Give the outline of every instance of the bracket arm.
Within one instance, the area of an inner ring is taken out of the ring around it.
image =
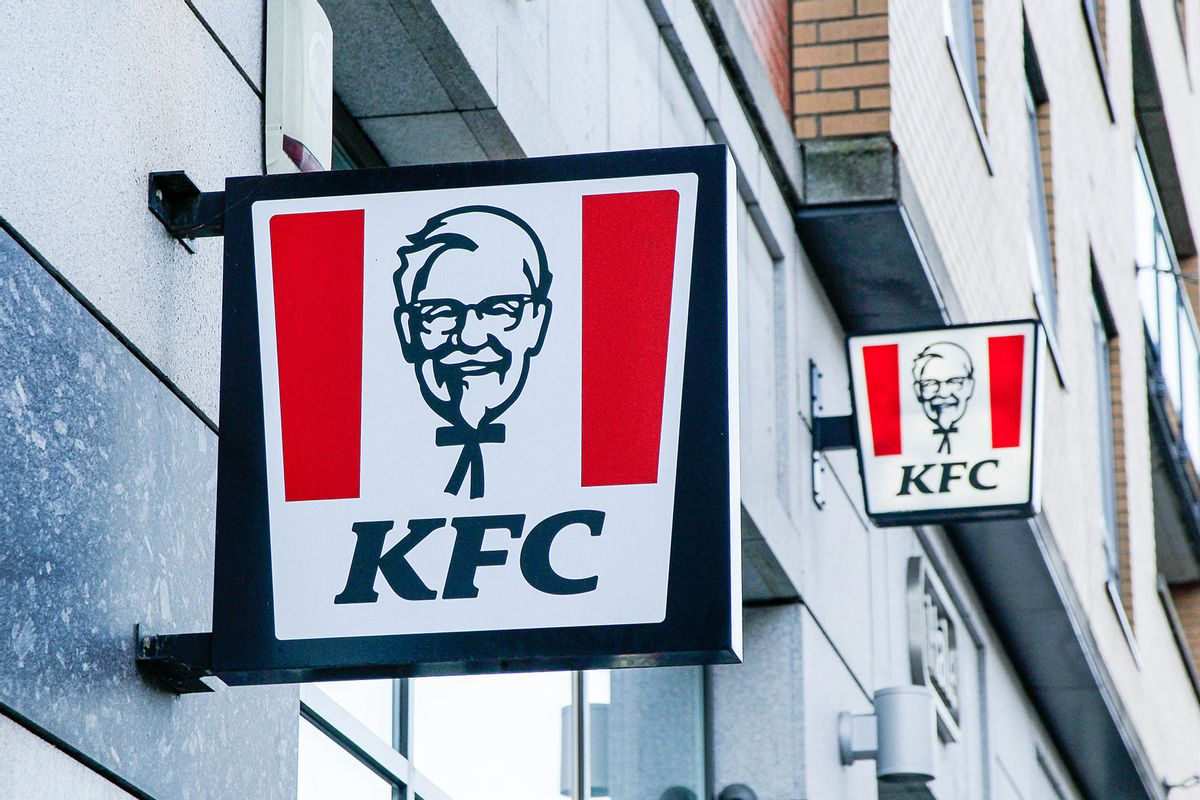
[[[212,633],[197,633],[158,635],[143,633],[140,624],[135,627],[135,658],[138,668],[178,694],[213,692],[213,687],[203,679],[216,676],[212,668]]]
[[[814,503],[819,509],[824,509],[826,503],[822,478],[826,469],[820,453],[830,450],[854,448],[858,445],[854,414],[842,416],[822,416],[823,408],[821,400],[821,383],[822,375],[814,360],[809,360],[809,418],[811,422],[812,449],[811,456],[811,492]]]
[[[149,209],[171,235],[192,252],[184,240],[204,237],[223,236],[225,219],[225,192],[201,192],[183,170],[149,173],[148,204]]]

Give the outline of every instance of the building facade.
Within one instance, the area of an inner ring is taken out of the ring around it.
[[[739,665],[242,687],[177,697],[135,667],[135,634],[211,631],[222,253],[220,238],[175,241],[146,209],[149,172],[182,168],[204,191],[263,170],[264,6],[248,0],[61,4],[13,0],[0,9],[0,108],[0,451],[6,455],[0,495],[0,798],[295,798],[710,798],[739,783],[763,800],[912,797],[948,800],[1200,799],[1200,657],[1200,298],[1196,254],[1200,200],[1198,0],[321,0],[334,34],[334,168],[468,161],[712,143],[726,143],[737,162],[744,662]],[[867,520],[853,451],[813,451],[814,416],[850,413],[845,335],[897,328],[1037,317],[1047,331],[1041,514],[1027,521],[878,529]],[[876,690],[916,682],[939,689],[935,780],[925,785],[879,782],[872,762],[841,763],[838,714],[870,712]],[[575,745],[573,689],[588,700],[590,742]],[[590,771],[590,791],[571,790],[573,765]]]

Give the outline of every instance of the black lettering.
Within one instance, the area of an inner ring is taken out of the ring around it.
[[[968,477],[969,484],[974,488],[980,490],[993,490],[997,488],[997,484],[984,484],[979,477],[979,470],[985,465],[990,464],[997,468],[999,463],[997,459],[988,459],[975,464],[970,470]]]
[[[968,466],[966,462],[949,462],[941,464],[942,472],[939,487],[939,493],[946,493],[950,491],[950,483],[954,480],[959,480],[964,476],[954,474],[953,467],[961,467],[965,469]]]
[[[550,551],[555,538],[562,530],[571,525],[581,524],[587,527],[591,536],[600,536],[605,516],[604,512],[593,510],[579,510],[559,513],[551,516],[536,525],[530,532],[523,545],[520,557],[520,566],[525,580],[534,588],[547,594],[558,595],[582,594],[596,589],[599,576],[584,578],[567,578],[555,572],[550,562]]]
[[[409,521],[409,532],[386,553],[381,554],[385,538],[394,525],[394,521],[355,522],[351,529],[358,537],[345,587],[334,599],[334,604],[374,603],[379,595],[374,589],[376,573],[382,573],[388,584],[399,597],[410,601],[435,599],[437,593],[424,584],[407,560],[407,554],[430,534],[445,525],[446,519],[418,519]]]
[[[477,569],[482,566],[500,566],[507,562],[508,550],[483,550],[483,541],[485,533],[490,530],[507,530],[513,539],[519,539],[523,531],[525,515],[498,515],[454,518],[451,523],[457,532],[451,557],[445,585],[442,595],[444,599],[467,599],[477,597],[479,592],[474,582]]]
[[[913,471],[918,465],[906,465],[902,467],[903,471],[901,487],[898,496],[910,494],[913,487],[919,492],[923,494],[929,494],[933,493],[932,489],[923,483],[922,479],[926,473],[938,465],[935,464],[927,464],[922,466],[921,471],[914,476]]]

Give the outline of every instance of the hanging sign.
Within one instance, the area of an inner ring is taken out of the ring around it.
[[[877,525],[893,525],[973,519],[1032,516],[1039,510],[1039,427],[1038,408],[1041,348],[1039,324],[1032,320],[849,337],[848,344],[861,469],[867,513]]]
[[[232,179],[226,184],[226,248],[213,661],[216,672],[271,670],[287,679],[736,661],[740,646],[739,526],[733,166],[724,146],[694,148],[497,162]]]

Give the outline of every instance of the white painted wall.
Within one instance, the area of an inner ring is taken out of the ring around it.
[[[0,717],[0,800],[28,800],[33,797],[42,800],[130,800],[132,796],[78,761],[4,716]]]
[[[151,8],[95,3],[64,4],[14,0],[0,6],[0,38],[20,45],[0,48],[0,105],[5,111],[0,136],[0,214],[213,420],[217,417],[222,240],[198,240],[194,256],[173,241],[147,209],[147,176],[151,171],[185,169],[202,190],[222,190],[225,176],[261,174],[261,100],[243,74],[259,79],[261,2],[245,0],[198,3],[214,11],[212,26],[229,33],[230,50],[246,60],[236,67],[188,4],[156,0]]]

